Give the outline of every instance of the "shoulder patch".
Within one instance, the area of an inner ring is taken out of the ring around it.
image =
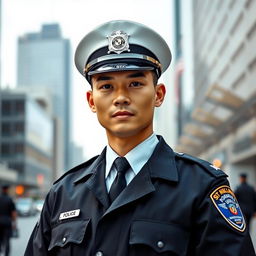
[[[176,151],[175,155],[179,157],[190,161],[196,163],[205,169],[207,172],[216,177],[227,177],[228,175],[219,168],[218,168],[214,166],[209,162],[205,160],[183,153],[177,153]]]
[[[67,171],[54,182],[53,184],[55,184],[59,182],[61,180],[66,176],[69,174],[79,170],[82,168],[85,168],[86,167],[95,161],[98,157],[99,156],[96,156],[83,163]]]
[[[233,192],[230,187],[226,185],[222,185],[214,190],[210,195],[210,197],[214,205],[222,216],[227,222],[228,224],[237,230],[241,232],[245,231],[246,225],[245,220],[237,200]]]

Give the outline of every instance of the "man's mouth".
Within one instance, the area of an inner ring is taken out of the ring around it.
[[[112,116],[113,117],[117,117],[121,119],[122,118],[126,118],[132,116],[134,116],[134,114],[128,111],[119,111],[115,112]]]

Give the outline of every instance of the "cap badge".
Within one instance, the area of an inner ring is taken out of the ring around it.
[[[109,49],[108,54],[112,52],[114,52],[118,54],[122,53],[124,51],[130,51],[129,46],[128,39],[129,35],[126,33],[122,31],[118,30],[119,31],[114,31],[108,38],[109,43],[108,48]]]

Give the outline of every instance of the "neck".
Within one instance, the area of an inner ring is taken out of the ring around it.
[[[151,136],[153,132],[150,132],[152,133],[141,135],[135,135],[127,137],[117,137],[109,135],[107,136],[108,138],[108,142],[111,148],[120,156],[124,156],[130,151],[150,136]]]

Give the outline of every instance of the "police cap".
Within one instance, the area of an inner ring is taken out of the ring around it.
[[[103,24],[87,34],[80,42],[75,53],[75,64],[80,73],[90,82],[91,75],[100,73],[120,71],[139,70],[154,70],[159,78],[163,72],[167,69],[170,64],[172,57],[171,52],[166,42],[160,35],[150,28],[142,24],[135,22],[123,20],[115,20]]]

